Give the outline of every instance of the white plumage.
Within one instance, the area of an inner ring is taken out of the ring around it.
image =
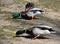
[[[41,10],[42,12],[43,10],[39,8],[32,8],[34,9],[30,9],[27,13],[27,16],[31,16],[29,17],[36,16],[38,14],[42,14]]]
[[[47,30],[42,30],[38,28],[34,28],[33,32],[35,36],[36,35],[42,36],[47,35],[51,33]]]
[[[39,8],[32,8],[34,9],[30,9],[33,10],[43,10]]]
[[[43,36],[48,35],[52,33],[56,33],[52,28],[52,27],[44,25],[41,26],[33,28],[33,34],[36,35]],[[39,29],[39,27],[40,27],[40,28]],[[43,30],[43,28],[44,28],[44,29]]]

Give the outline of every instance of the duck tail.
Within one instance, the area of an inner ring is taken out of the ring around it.
[[[56,31],[52,29],[49,29],[49,30],[51,33],[52,34],[56,33]]]

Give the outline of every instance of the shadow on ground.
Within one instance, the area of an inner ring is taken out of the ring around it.
[[[15,36],[18,37],[23,37],[27,39],[33,39],[33,37],[29,35],[25,36]],[[51,38],[45,37],[39,37],[36,39],[49,39]]]

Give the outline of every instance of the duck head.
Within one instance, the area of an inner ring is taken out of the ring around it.
[[[20,15],[20,13],[15,13],[11,16],[14,18],[18,18]]]
[[[14,37],[19,36],[21,34],[25,33],[25,30],[19,30],[12,36]]]

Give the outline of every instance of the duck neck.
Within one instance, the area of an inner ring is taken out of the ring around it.
[[[25,32],[26,33],[32,35],[34,35],[32,31],[32,30],[27,29]]]

